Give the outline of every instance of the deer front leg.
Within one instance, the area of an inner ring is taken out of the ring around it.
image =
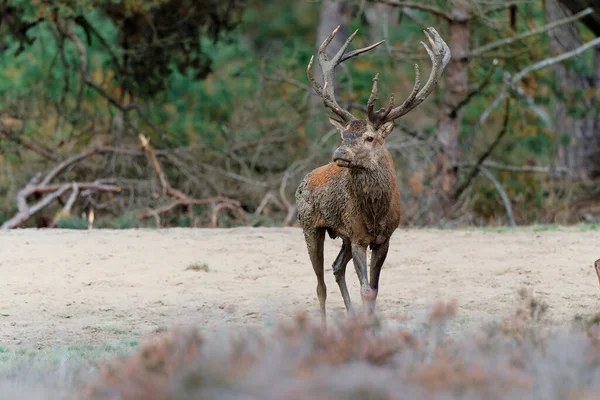
[[[373,291],[369,285],[367,271],[367,267],[366,246],[356,245],[358,244],[352,244],[352,256],[358,278],[360,283],[361,289],[361,297],[363,302],[363,306],[367,306],[367,310],[371,308],[370,304],[374,299]]]
[[[383,243],[374,245],[371,256],[370,275],[370,287],[372,290],[373,299],[370,305],[370,312],[374,313],[375,309],[376,301],[378,290],[378,285],[381,269],[387,256],[388,251],[389,247],[389,238]]]
[[[348,313],[353,317],[355,314],[348,291],[345,278],[346,267],[352,256],[352,250],[350,241],[347,239],[343,239],[342,247],[332,266],[334,275],[337,283],[338,283],[343,300]]]
[[[320,305],[321,318],[323,323],[326,323],[326,310],[325,306],[327,293],[324,278],[324,246],[325,230],[321,228],[314,230],[305,231],[305,239],[311,262],[317,278],[317,293]]]

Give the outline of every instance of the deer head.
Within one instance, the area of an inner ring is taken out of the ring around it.
[[[388,106],[377,110],[373,109],[378,98],[378,73],[373,79],[373,84],[371,93],[367,103],[367,120],[359,120],[338,104],[335,98],[334,81],[334,68],[344,61],[369,51],[383,43],[383,40],[367,47],[343,54],[359,30],[357,30],[351,35],[330,61],[325,50],[334,37],[338,30],[339,26],[323,41],[318,50],[318,61],[323,72],[324,82],[322,87],[315,79],[312,72],[314,56],[310,60],[307,71],[308,77],[315,91],[323,100],[325,107],[331,110],[336,116],[328,116],[330,121],[340,133],[342,142],[333,154],[333,161],[342,167],[368,169],[376,168],[382,152],[387,152],[385,145],[386,136],[393,130],[395,120],[409,112],[420,104],[434,89],[451,57],[449,48],[434,28],[430,27],[424,31],[430,43],[431,48],[422,42],[432,62],[432,68],[429,78],[423,87],[421,87],[418,64],[415,64],[416,79],[412,91],[406,100],[398,106],[394,107],[394,97],[392,93]]]

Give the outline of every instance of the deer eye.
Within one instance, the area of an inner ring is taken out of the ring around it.
[[[374,137],[370,136],[369,136],[365,139],[369,142],[372,142],[374,139]]]

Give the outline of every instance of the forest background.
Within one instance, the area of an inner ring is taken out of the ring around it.
[[[396,164],[403,207],[402,226],[504,225],[598,223],[600,214],[600,0],[467,0],[381,1],[151,0],[6,0],[0,3],[0,224],[4,229],[25,226],[75,228],[98,227],[121,228],[147,226],[287,226],[295,224],[294,192],[306,172],[329,161],[340,138],[326,119],[327,111],[310,86],[305,69],[318,46],[337,25],[342,26],[329,50],[335,52],[348,35],[359,28],[351,49],[386,40],[376,50],[341,64],[336,70],[336,95],[343,106],[362,117],[375,73],[379,73],[381,99],[393,92],[398,100],[408,96],[415,80],[414,63],[418,63],[423,77],[428,76],[431,64],[420,41],[426,40],[423,29],[432,25],[450,46],[452,58],[438,87],[422,105],[399,120],[387,143]]]

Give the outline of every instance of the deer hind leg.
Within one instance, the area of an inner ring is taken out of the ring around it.
[[[370,287],[372,291],[372,302],[369,303],[369,310],[372,314],[375,310],[376,301],[378,290],[378,284],[381,270],[387,256],[388,251],[389,247],[389,239],[383,243],[374,245],[372,249],[370,271]]]
[[[376,295],[371,288],[368,281],[367,268],[366,246],[356,245],[358,244],[351,244],[352,257],[361,288],[361,296],[364,306],[366,306],[368,310],[372,308],[372,304]]]
[[[326,311],[325,306],[327,293],[324,278],[324,252],[323,254],[324,247],[325,229],[321,228],[305,232],[305,239],[310,259],[317,278],[317,293],[320,305],[320,312],[323,323],[326,323]]]
[[[347,311],[351,316],[355,315],[347,287],[345,277],[346,267],[348,263],[352,258],[352,249],[350,241],[344,237],[342,247],[332,266],[334,275],[339,286],[342,297]]]

